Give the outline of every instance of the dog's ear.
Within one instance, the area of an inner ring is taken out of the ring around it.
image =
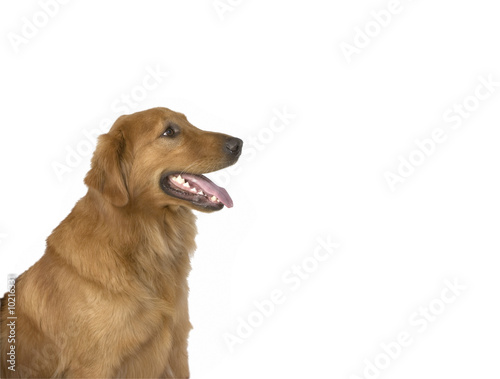
[[[122,161],[125,147],[125,143],[122,132],[112,134],[110,133],[99,136],[97,147],[92,159],[91,165],[91,169],[85,177],[85,184],[90,188],[92,188],[100,192],[106,200],[118,207],[123,207],[128,203],[129,199],[125,177],[122,167]]]

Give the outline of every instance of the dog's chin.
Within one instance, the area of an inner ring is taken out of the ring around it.
[[[201,212],[213,212],[221,210],[225,207],[233,208],[233,201],[225,189],[218,186],[209,179],[200,174],[195,174],[180,172],[168,172],[161,175],[160,185],[163,192],[167,195],[181,201],[181,203]]]

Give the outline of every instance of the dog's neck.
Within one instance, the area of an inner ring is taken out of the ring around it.
[[[190,270],[190,257],[195,249],[196,217],[189,208],[178,206],[154,210],[136,209],[132,206],[118,208],[109,203],[96,191],[90,190],[88,194],[78,202],[70,214],[52,234],[47,241],[47,253],[59,255],[66,263],[71,265],[83,276],[100,283],[111,289],[123,287],[123,282],[137,278],[149,286],[154,286],[163,279],[165,270],[173,268],[180,276],[187,275]],[[79,224],[84,222],[95,226],[91,234],[84,234],[80,232]],[[114,272],[114,277],[99,277],[103,267],[108,267],[110,273]],[[73,253],[75,242],[79,247],[79,256]],[[130,273],[128,267],[134,267],[136,271]],[[73,236],[71,241],[64,240],[69,235]],[[133,265],[120,264],[125,260]],[[121,272],[117,277],[116,272]],[[103,255],[103,251],[108,253]]]

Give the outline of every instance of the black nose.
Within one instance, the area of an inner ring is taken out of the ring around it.
[[[229,154],[235,155],[239,155],[241,152],[243,144],[242,140],[238,138],[231,137],[226,140],[225,147],[225,151]]]

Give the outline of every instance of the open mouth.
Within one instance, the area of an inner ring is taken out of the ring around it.
[[[167,174],[163,176],[161,182],[164,192],[171,196],[188,201],[200,207],[212,210],[220,210],[225,206],[229,208],[233,208],[233,201],[225,189],[220,187],[204,176],[200,175],[176,172]]]

